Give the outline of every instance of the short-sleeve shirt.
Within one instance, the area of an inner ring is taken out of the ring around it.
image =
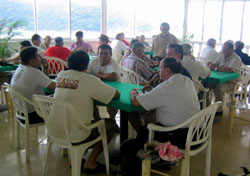
[[[177,38],[173,35],[169,33],[170,34],[166,37],[164,37],[160,34],[158,35],[153,39],[152,46],[152,51],[156,52],[155,53],[155,56],[162,57],[160,58],[165,58],[166,56],[166,50],[168,45],[171,44],[177,44],[178,42]]]
[[[85,52],[89,52],[87,51],[92,50],[93,52],[93,49],[91,45],[83,41],[81,43],[75,42],[71,44],[69,49],[72,51],[73,50],[77,49],[81,49],[85,51]]]
[[[152,77],[154,73],[154,69],[153,71],[152,68],[149,67],[145,61],[134,54],[132,52],[132,54],[128,56],[128,57],[123,60],[123,66],[132,70],[138,74],[143,78],[149,82]]]
[[[92,75],[83,72],[71,70],[66,70],[68,71],[63,71],[58,74],[57,79],[57,86],[54,97],[68,102],[73,106],[81,122],[86,125],[90,125],[93,117],[93,99],[97,100],[100,102],[107,104],[111,101],[115,94],[116,90],[113,88],[105,84],[98,78]],[[73,144],[74,143],[79,142],[85,139],[90,135],[90,131],[83,128],[79,122],[73,119],[69,115],[68,120],[70,135]]]
[[[233,52],[229,57],[225,58],[224,55],[220,55],[217,59],[215,63],[216,66],[221,67],[228,67],[232,69],[234,73],[236,73],[240,74],[240,70],[242,63],[242,62],[239,56]],[[239,81],[239,78],[237,79],[232,80],[232,82],[236,82]]]
[[[121,79],[121,75],[120,68],[119,64],[114,60],[112,58],[109,64],[105,66],[101,66],[99,58],[94,58],[96,59],[91,60],[88,66],[88,73],[93,75],[97,75],[98,73],[102,73],[106,74],[114,72],[117,73],[118,79],[117,81],[120,81]]]
[[[144,109],[149,110],[156,109],[157,115],[157,122],[165,126],[174,126],[179,124],[187,120],[200,110],[200,107],[195,88],[192,81],[187,77],[180,74],[174,74],[167,80],[163,82],[151,91],[144,94],[140,93],[136,98],[143,107]]]
[[[32,95],[36,94],[40,95],[44,95],[43,88],[45,88],[49,86],[51,84],[52,80],[47,77],[44,73],[37,69],[30,66],[28,66],[20,64],[19,66],[12,77],[11,82],[11,86],[12,86],[28,99],[31,101],[32,101]],[[34,111],[34,107],[30,105],[28,105],[28,110],[29,112],[33,112]]]
[[[200,63],[196,61],[190,60],[192,59],[187,56],[184,56],[182,60],[181,59],[181,64],[188,70],[191,75],[193,79],[197,79],[198,81],[199,77],[200,77],[204,79],[208,76],[210,72],[209,68],[204,66]]]
[[[116,39],[114,39],[111,44],[112,49],[113,53],[113,57],[119,64],[123,56],[123,52],[124,52],[128,49],[130,48],[121,41]]]
[[[218,57],[219,55],[219,53],[214,49],[210,46],[206,46],[208,47],[203,48],[201,52],[201,57],[202,57],[206,58],[208,62],[210,62],[214,63]]]
[[[46,52],[46,56],[55,57],[59,58],[66,62],[66,58],[70,55],[71,51],[67,48],[62,46],[52,46],[54,47],[49,47]]]

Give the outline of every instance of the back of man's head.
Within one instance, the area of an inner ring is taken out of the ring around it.
[[[108,49],[110,53],[111,56],[112,54],[112,48],[107,44],[103,44],[99,46],[98,48],[98,52],[99,54],[100,49]]]
[[[81,72],[85,70],[86,69],[87,69],[89,61],[89,56],[85,51],[79,50],[77,51],[76,51],[70,54],[70,55],[67,60],[68,66],[70,69],[78,71],[82,71]]]
[[[179,64],[175,58],[166,58],[163,60],[164,66],[164,68],[168,68],[167,67],[171,70],[172,74],[176,74],[181,73],[182,69],[182,67],[180,63]]]
[[[133,48],[133,45],[136,43],[140,42],[140,41],[136,39],[132,39],[130,43],[130,48]]]
[[[75,35],[77,36],[75,37],[83,37],[83,32],[81,31],[77,31]]]
[[[235,44],[235,49],[237,49],[242,50],[244,47],[244,43],[240,41],[236,41]]]
[[[176,53],[181,55],[181,59],[180,57],[181,61],[183,57],[183,49],[181,45],[177,44],[170,44],[169,43],[168,48],[173,48],[175,52]]]
[[[215,47],[216,44],[216,40],[214,38],[210,38],[209,40],[208,38],[207,45],[211,47]]]
[[[26,47],[32,46],[33,45],[29,42],[31,41],[25,40],[23,41],[21,41],[20,44],[21,46]]]
[[[139,48],[145,48],[145,47],[142,43],[138,42],[134,44],[132,48],[133,53],[134,52]]]
[[[34,34],[31,39],[32,43],[34,40],[37,40],[41,38],[41,36],[37,34]]]
[[[185,43],[181,44],[181,45],[183,49],[183,55],[186,56],[190,54],[191,54],[192,47],[193,46],[188,43]]]
[[[22,49],[20,53],[21,63],[24,65],[28,65],[31,59],[36,59],[36,57],[37,49],[34,47],[28,47],[23,49]]]
[[[55,40],[55,45],[58,46],[63,46],[63,38],[61,37],[56,37]]]

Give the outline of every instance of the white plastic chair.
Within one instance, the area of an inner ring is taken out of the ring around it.
[[[128,68],[123,66],[122,69],[123,67],[123,71],[125,75],[126,78],[127,76],[127,83],[140,85],[144,85],[149,82],[147,81],[138,74],[132,70]]]
[[[20,146],[20,126],[24,128],[25,130],[25,140],[26,158],[26,162],[29,162],[30,160],[30,153],[29,140],[29,136],[30,128],[37,127],[44,125],[44,123],[40,123],[32,124],[29,123],[28,113],[28,109],[27,107],[28,105],[32,105],[32,102],[25,97],[23,95],[13,88],[8,84],[6,84],[7,87],[9,91],[9,94],[14,105],[16,120],[16,147],[19,148]],[[21,123],[17,118],[25,120],[25,124]]]
[[[1,103],[4,104],[5,102],[7,109],[7,110],[12,119],[14,119],[14,106],[9,95],[9,91],[7,85],[9,84],[5,82],[4,82],[1,87]]]
[[[49,76],[57,76],[58,73],[68,67],[66,62],[59,58],[55,57],[46,57],[47,60],[49,64]]]
[[[58,145],[63,148],[66,148],[70,150],[71,156],[72,176],[80,176],[81,172],[81,162],[83,155],[88,148],[99,141],[102,141],[103,145],[103,148],[105,159],[107,176],[109,173],[109,160],[107,142],[105,123],[103,119],[95,123],[88,126],[84,125],[79,119],[72,105],[62,100],[55,99],[55,98],[38,95],[33,95],[33,103],[36,111],[40,116],[44,118],[45,122],[48,132],[48,146],[42,175],[44,176],[47,167],[49,155],[50,150],[53,143]],[[72,146],[70,135],[67,118],[71,118],[71,120],[77,121],[84,128],[91,131],[93,128],[98,127],[99,132],[100,136],[93,140],[76,146]]]
[[[250,123],[250,119],[249,118],[239,117],[240,116],[235,116],[235,111],[236,109],[245,110],[250,110],[249,98],[248,95],[247,89],[249,85],[250,79],[250,68],[247,66],[242,64],[240,72],[240,80],[235,87],[235,88],[232,95],[232,101],[228,104],[229,106],[229,116],[230,120],[229,125],[229,134],[231,137],[234,122],[234,118],[241,120],[242,120],[246,123]]]
[[[149,124],[148,126],[149,132],[149,143],[153,143],[154,135],[154,131],[159,131],[163,132],[172,131],[183,127],[189,124],[189,128],[187,136],[185,149],[183,153],[184,153],[184,157],[182,161],[181,172],[181,176],[187,176],[189,175],[190,165],[190,156],[194,156],[202,151],[206,148],[206,165],[205,176],[210,176],[211,158],[211,144],[212,140],[211,138],[213,121],[214,119],[215,113],[221,102],[215,102],[217,103],[213,104],[206,108],[202,110],[186,121],[181,124],[171,127],[164,127],[153,124]],[[143,160],[142,173],[142,175],[146,176],[150,175],[150,170],[153,172],[160,174],[162,172],[155,170],[151,169],[150,163],[147,159]],[[191,147],[196,146],[195,150]],[[163,173],[160,175],[168,175],[164,173]]]
[[[209,89],[205,88],[201,83],[199,80],[195,79],[193,79],[193,82],[195,87],[197,91],[197,93],[203,92],[201,93],[203,93],[202,96],[202,100],[201,98],[199,102],[203,104],[202,105],[201,109],[204,109],[206,106],[206,100],[208,95]]]

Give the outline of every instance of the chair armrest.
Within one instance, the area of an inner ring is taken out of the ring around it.
[[[104,120],[100,120],[88,126],[83,126],[87,128],[85,129],[92,129],[96,127],[101,126],[105,124],[105,121]]]

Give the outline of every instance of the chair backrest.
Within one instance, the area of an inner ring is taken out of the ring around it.
[[[63,71],[66,67],[67,69],[67,63],[61,59],[56,57],[46,57],[47,61],[48,59],[49,67],[49,76],[57,76],[57,74],[61,71]]]
[[[210,89],[205,88],[201,83],[199,80],[195,79],[193,79],[193,82],[195,87],[198,94],[202,93],[201,97],[202,95],[202,97],[199,101],[201,104],[202,102],[202,106],[201,109],[204,109],[206,106],[206,100],[209,90]]]
[[[25,120],[26,123],[24,124],[29,124],[28,111],[28,105],[32,105],[32,102],[25,97],[18,91],[15,88],[11,87],[8,83],[7,85],[9,92],[9,94],[13,103],[16,113],[16,116],[21,119]]]
[[[68,122],[67,117],[74,118],[71,120],[78,120],[77,114],[71,104],[68,103],[62,100],[59,100],[52,97],[50,97],[39,95],[34,95],[32,98],[35,110],[36,110],[37,114],[45,120],[45,122],[48,132],[49,139],[63,146],[71,146],[71,141],[69,131],[69,126]]]
[[[214,118],[218,107],[221,105],[221,102],[215,102],[217,103],[213,104],[202,110],[196,114],[190,119],[192,119],[190,123],[188,132],[186,142],[185,152],[190,152],[190,154],[191,156],[196,154],[203,150],[208,144],[209,140],[211,140],[212,127]],[[194,149],[191,147],[197,146],[200,145],[198,148]]]
[[[123,71],[124,71],[127,78],[127,83],[140,85],[144,85],[145,84],[149,82],[144,79],[138,74],[132,70],[126,67],[123,67]]]

